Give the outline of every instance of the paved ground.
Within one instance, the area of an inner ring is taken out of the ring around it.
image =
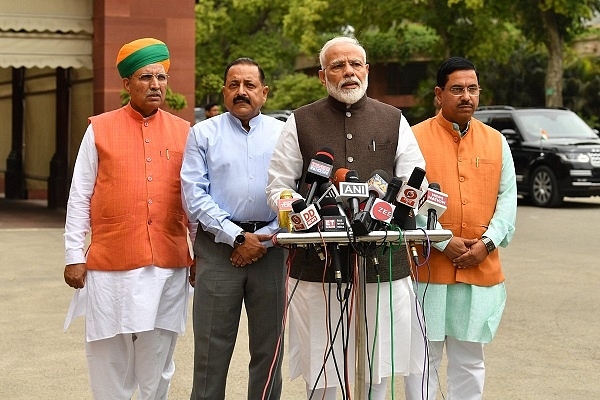
[[[600,347],[597,341],[600,330],[600,265],[597,241],[600,224],[600,198],[567,201],[562,209],[542,209],[520,205],[515,239],[509,247],[501,250],[507,282],[508,303],[496,340],[486,348],[488,372],[484,399],[489,400],[537,400],[558,399],[578,400],[599,398]],[[0,371],[0,399],[16,400],[43,399],[78,400],[90,398],[83,346],[83,322],[80,318],[67,332],[63,332],[63,320],[73,292],[63,281],[63,248],[62,239],[64,212],[45,210],[43,202],[26,201],[18,203],[0,198]],[[170,399],[181,400],[189,398],[192,361],[193,340],[190,329],[179,341],[175,356],[177,368],[171,391]],[[240,329],[238,344],[232,363],[227,399],[245,399],[246,371],[248,361],[245,320]],[[291,382],[284,378],[284,400],[302,399],[304,391],[301,379]],[[401,378],[395,382],[395,399],[404,399]],[[284,366],[287,375],[287,359]]]

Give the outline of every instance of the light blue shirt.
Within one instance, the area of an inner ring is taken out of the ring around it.
[[[268,226],[255,233],[275,233],[279,230],[276,213],[268,207],[265,190],[268,178],[268,169],[271,157],[284,123],[277,119],[261,114],[250,120],[250,129],[248,133],[242,126],[240,120],[227,112],[200,122],[191,128],[186,145],[181,172],[182,194],[183,204],[190,221],[198,221],[204,230],[215,235],[215,242],[228,244],[232,246],[235,238],[241,232],[241,228],[230,221],[271,221]]]

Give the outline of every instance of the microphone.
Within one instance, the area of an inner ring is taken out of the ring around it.
[[[345,168],[338,168],[334,174],[334,175],[332,179],[332,183],[339,189],[339,183],[342,182],[346,181],[346,175],[349,171],[349,169]]]
[[[364,210],[368,212],[372,207],[375,199],[383,197],[387,191],[387,180],[389,179],[388,174],[384,171],[379,169],[374,171],[372,176],[367,182],[369,194],[369,197],[365,205]]]
[[[340,258],[341,258],[340,254],[339,245],[338,243],[332,243],[327,243],[327,246],[332,258],[332,264],[334,271],[334,278],[336,282],[338,289],[341,288],[342,283],[341,262]]]
[[[301,199],[297,199],[292,202],[292,208],[294,212],[290,214],[290,220],[292,223],[294,231],[314,231],[317,229],[310,229],[316,226],[321,219],[319,214],[314,204],[307,206],[305,200]]]
[[[335,232],[346,231],[346,220],[345,213],[340,209],[339,204],[334,197],[325,197],[318,203],[321,217],[321,231],[326,232]]]
[[[317,200],[313,202],[317,204],[317,205],[321,203],[323,199],[330,197],[336,199],[339,194],[334,185],[331,181],[327,181],[323,183],[322,183],[319,188],[315,196],[319,196]]]
[[[376,170],[367,182],[369,192],[369,196],[366,202],[364,209],[354,216],[352,227],[354,234],[359,236],[368,234],[372,222],[370,214],[375,199],[384,196],[387,191],[387,182],[388,176],[386,172],[382,170]]]
[[[278,201],[278,219],[280,228],[285,229],[289,232],[293,231],[289,215],[292,210],[292,202],[296,200],[293,198],[292,191],[285,189],[280,194],[280,198]]]
[[[322,231],[345,231],[345,220],[339,213],[336,199],[329,198],[325,198],[322,203],[319,203],[322,217]],[[331,264],[334,270],[334,278],[339,289],[342,283],[342,277],[339,244],[331,242],[332,243],[327,243],[327,248],[332,258]]]
[[[398,193],[402,185],[401,179],[397,177],[393,177],[391,181],[388,183],[387,190],[383,198],[375,200],[370,212],[370,215],[372,219],[371,226],[369,227],[369,231],[378,230],[382,226],[381,222],[390,223],[393,217],[393,214],[396,206],[393,204]]]
[[[427,215],[427,230],[435,230],[438,218],[444,213],[447,208],[448,194],[442,193],[439,183],[431,183],[419,202],[418,209],[418,214]]]
[[[347,171],[344,177],[344,180],[339,182],[338,186],[340,195],[339,200],[347,205],[349,209],[351,217],[354,217],[359,211],[359,205],[360,201],[369,197],[369,188],[367,183],[360,183],[357,172],[354,170],[345,170]]]
[[[317,152],[315,158],[311,159],[305,177],[305,183],[310,185],[307,197],[306,198],[306,203],[308,204],[312,203],[313,198],[319,186],[328,180],[333,169],[333,164],[334,154],[333,150],[327,147],[324,147]]]
[[[324,216],[322,207],[322,204],[327,204],[332,205],[331,200],[333,200],[333,204],[337,207],[339,215],[343,218],[344,226],[343,230],[346,230],[346,227],[350,227],[350,223],[347,218],[346,213],[342,206],[339,193],[335,186],[332,182],[326,182],[321,185],[321,190],[323,194],[321,196],[316,202],[321,210],[321,216]]]
[[[396,198],[398,203],[394,213],[393,220],[398,226],[402,226],[405,220],[409,215],[410,212],[416,205],[421,193],[420,187],[425,177],[425,170],[415,166],[407,183],[403,184]]]
[[[294,213],[290,215],[290,221],[292,222],[294,231],[302,231],[313,232],[318,229],[317,224],[322,220],[314,204],[307,206],[305,200],[301,199],[297,199],[292,204],[292,206]],[[321,260],[325,260],[325,255],[322,247],[320,243],[316,243],[312,245]]]

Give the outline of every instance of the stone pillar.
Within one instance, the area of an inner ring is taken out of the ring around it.
[[[195,71],[195,23],[194,0],[94,0],[94,37],[93,41],[94,87],[94,115],[121,107],[120,93],[123,88],[122,80],[116,68],[116,57],[122,45],[133,40],[145,37],[153,37],[167,43],[171,56],[169,86],[173,91],[185,95],[189,107],[177,112],[170,110],[166,104],[162,108],[192,122],[194,121]]]
[[[68,197],[69,188],[68,171],[68,150],[71,100],[70,92],[71,88],[71,68],[56,68],[56,122],[55,145],[55,152],[50,163],[50,175],[48,181],[48,208],[66,208]]]
[[[24,109],[25,93],[24,95],[25,72],[25,67],[13,68],[12,77],[12,132],[11,151],[8,156],[6,162],[7,169],[5,175],[5,197],[8,199],[27,199],[27,192],[25,180],[23,160],[23,135]]]

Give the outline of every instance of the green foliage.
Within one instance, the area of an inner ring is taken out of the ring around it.
[[[187,107],[187,101],[184,95],[174,92],[168,87],[167,88],[165,99],[166,104],[173,110],[177,111],[183,109]]]
[[[600,128],[600,60],[596,57],[584,57],[575,59],[565,68],[563,93],[564,99],[564,105],[568,108],[578,113],[591,127]]]
[[[523,43],[521,46],[517,47],[506,62],[502,63],[492,59],[477,65],[480,72],[480,84],[483,89],[481,93],[480,105],[509,105],[519,107],[543,107],[545,103],[544,88],[545,66],[547,62],[547,53],[541,49]]]
[[[273,110],[278,109],[295,109],[303,105],[310,103],[327,96],[327,91],[317,77],[310,77],[301,73],[293,73],[275,81],[264,108]]]
[[[250,57],[257,61],[265,72],[267,84],[282,76],[293,73],[294,61],[298,51],[297,46],[282,35],[283,18],[287,5],[286,0],[238,0],[206,1],[200,0],[196,6],[196,104],[202,105],[209,101],[220,100],[225,68],[228,63],[239,57]]]
[[[440,49],[440,43],[439,38],[431,28],[419,24],[409,23],[391,26],[387,31],[381,31],[374,28],[365,31],[357,38],[366,49],[370,63],[377,62],[388,62],[392,61],[402,63],[409,61],[414,56],[430,56]]]
[[[332,37],[342,34],[356,37],[365,46],[370,64],[391,61],[402,64],[414,59],[431,61],[430,79],[422,83],[416,94],[416,106],[410,110],[410,114],[426,117],[433,113],[433,93],[435,70],[440,61],[450,56],[464,56],[475,62],[481,73],[482,91],[481,104],[544,105],[545,78],[549,60],[555,60],[557,56],[548,45],[547,39],[557,33],[562,43],[567,44],[585,29],[584,20],[600,8],[600,0],[541,0],[524,2],[499,0],[414,0],[408,1],[386,0],[347,0],[343,2],[328,0],[199,0],[196,5],[197,28],[196,33],[196,104],[203,105],[208,101],[220,101],[224,70],[229,61],[241,56],[253,57],[264,68],[271,91],[266,106],[270,109],[292,109],[326,95],[318,79],[297,74],[296,67],[301,55],[315,61],[322,43]],[[577,92],[586,94],[586,98],[594,98],[596,66],[592,63],[578,64],[567,53],[565,83],[565,104],[593,116],[592,110]],[[585,72],[587,81],[579,77]]]

